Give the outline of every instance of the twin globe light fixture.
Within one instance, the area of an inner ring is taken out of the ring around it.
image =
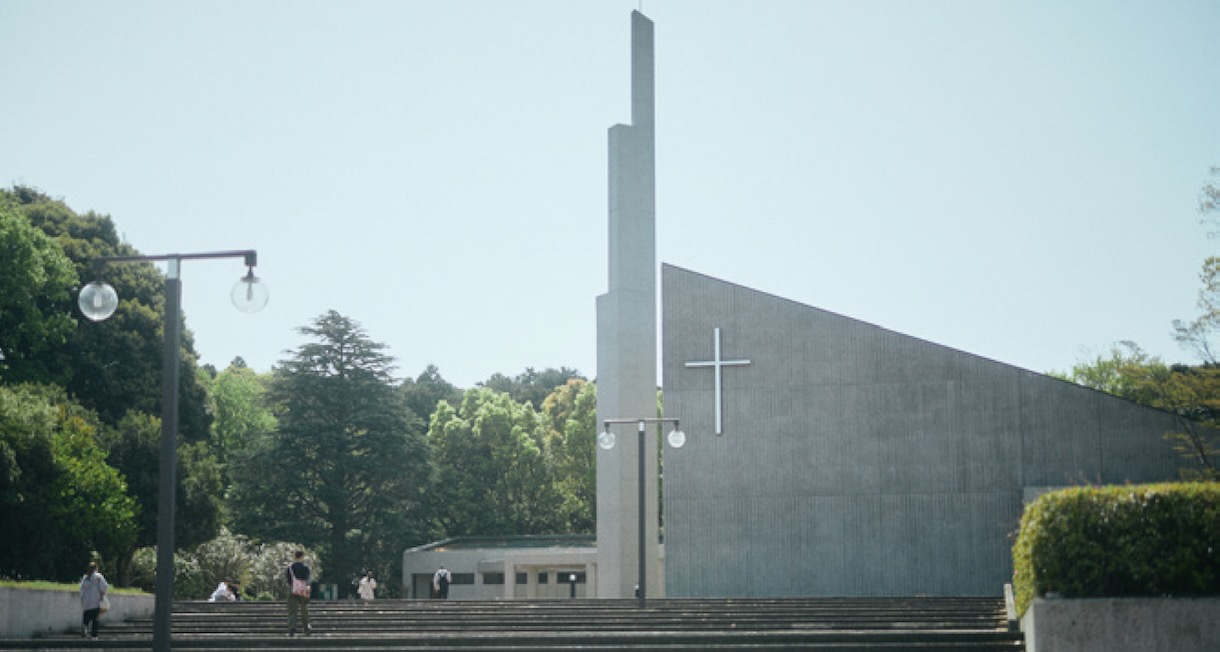
[[[267,304],[269,299],[269,292],[265,284],[254,274],[253,269],[256,264],[256,255],[252,252],[220,252],[215,254],[199,254],[152,256],[112,257],[100,260],[95,263],[95,280],[83,287],[78,295],[78,304],[81,311],[87,318],[96,322],[102,321],[113,315],[118,305],[118,295],[112,286],[102,280],[101,268],[108,262],[125,262],[163,260],[170,260],[171,267],[175,267],[181,258],[223,257],[234,255],[244,256],[248,270],[245,276],[236,281],[230,292],[230,299],[236,309],[244,313],[253,313],[261,311]],[[177,269],[171,269],[170,277],[177,277]]]
[[[626,419],[613,419],[604,421],[603,431],[598,435],[597,440],[598,446],[604,450],[612,450],[616,444],[616,436],[611,432],[609,427],[611,423],[634,423],[639,422],[642,430],[644,424],[650,420]],[[670,446],[675,449],[681,448],[686,443],[686,435],[679,428],[678,422],[674,419],[674,424],[666,438]]]

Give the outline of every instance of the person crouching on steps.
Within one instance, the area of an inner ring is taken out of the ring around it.
[[[366,604],[374,600],[377,583],[374,577],[373,571],[366,571],[366,575],[359,580],[357,592],[362,601]]]
[[[310,566],[304,562],[305,552],[299,550],[294,553],[294,562],[287,567],[286,574],[290,590],[287,600],[288,616],[288,634],[290,638],[295,635],[298,610],[300,612],[303,633],[307,636],[311,633],[312,628],[309,622],[309,613],[308,608],[310,597]]]

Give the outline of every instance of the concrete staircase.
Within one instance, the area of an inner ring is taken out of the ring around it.
[[[249,650],[356,650],[365,651],[517,652],[547,650],[685,650],[730,651],[795,649],[825,651],[944,651],[1011,652],[1025,649],[1020,633],[1010,630],[1002,598],[796,598],[788,599],[656,599],[640,610],[633,600],[379,601],[370,604],[342,601],[316,601],[311,604],[312,635],[287,638],[285,603],[232,603],[176,602],[173,624],[173,649],[216,651]],[[0,649],[91,650],[149,650],[152,638],[152,620],[104,624],[100,641],[82,641],[79,632],[24,641],[0,641]]]

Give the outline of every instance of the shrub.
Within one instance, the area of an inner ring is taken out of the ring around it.
[[[174,597],[181,600],[208,598],[220,580],[231,579],[241,582],[244,596],[254,595],[261,599],[286,599],[288,588],[284,572],[295,550],[305,550],[311,567],[312,581],[318,581],[322,576],[322,566],[316,555],[299,544],[283,542],[256,544],[243,536],[232,534],[223,529],[220,536],[199,546],[193,551],[179,551],[175,554]],[[132,560],[132,585],[150,592],[155,591],[156,563],[156,547],[138,548]]]
[[[292,561],[295,550],[305,550],[307,560],[311,568],[311,580],[318,583],[323,576],[323,568],[318,556],[300,544],[281,542],[274,542],[258,546],[252,557],[251,564],[251,576],[246,588],[256,595],[267,594],[277,600],[285,600],[289,592],[289,587],[286,580],[285,569]]]
[[[211,591],[208,581],[203,575],[198,562],[193,555],[177,551],[174,556],[174,582],[173,591],[175,599],[197,599],[202,593],[206,597]],[[131,567],[131,585],[150,593],[155,593],[156,585],[157,552],[155,547],[151,546],[137,549],[133,556]]]
[[[1055,595],[1072,598],[1092,597],[1220,595],[1220,482],[1071,488],[1043,495],[1025,509],[1014,550],[1014,588],[1019,613],[1023,615],[1036,596]]]
[[[194,557],[198,564],[201,576],[205,579],[206,593],[203,597],[208,597],[220,581],[233,580],[245,587],[249,585],[252,553],[250,541],[244,537],[232,535],[226,528],[222,527],[219,536],[198,546],[195,551]]]

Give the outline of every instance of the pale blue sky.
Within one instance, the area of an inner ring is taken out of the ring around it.
[[[184,309],[203,361],[222,367],[238,354],[263,372],[303,341],[293,331],[332,307],[358,321],[399,360],[401,376],[416,376],[429,362],[463,388],[499,373],[564,366],[595,374],[595,297],[606,290],[606,129],[629,119],[629,15],[639,1],[495,0],[309,2],[234,0],[167,2],[0,0],[0,183],[33,185],[81,211],[107,212],[130,243],[146,254],[255,248],[272,295],[267,310],[251,317],[228,306],[228,289],[243,271],[239,261],[188,261],[183,265]],[[1127,338],[1170,361],[1191,359],[1169,337],[1172,319],[1194,317],[1200,263],[1218,248],[1198,223],[1197,196],[1220,152],[1220,2],[1200,1],[787,1],[647,0],[642,9],[656,23],[658,257],[666,262],[1027,369],[1064,369]]]

